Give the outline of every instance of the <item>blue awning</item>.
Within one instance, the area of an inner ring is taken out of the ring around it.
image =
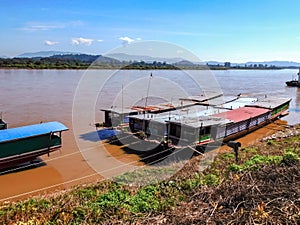
[[[63,124],[59,122],[46,122],[48,123],[43,123],[26,126],[19,127],[15,128],[11,128],[3,130],[0,130],[0,143],[3,142],[12,141],[18,139],[26,138],[30,137],[37,136],[53,132],[56,132],[68,130],[68,128]]]

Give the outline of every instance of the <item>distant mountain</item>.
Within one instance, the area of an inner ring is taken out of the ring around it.
[[[71,52],[55,51],[41,51],[37,52],[34,52],[24,53],[17,56],[15,57],[18,58],[26,58],[43,57],[49,57],[54,55],[58,55],[73,54],[79,54],[81,53]]]
[[[5,58],[3,59],[8,58],[10,58],[8,56],[4,55],[0,55],[0,58]]]
[[[112,58],[100,55],[96,55],[80,54],[66,54],[62,55],[55,55],[48,57],[51,58],[60,59],[73,60],[82,62],[86,62],[90,63],[94,62],[109,63],[119,63],[121,62],[117,60]]]
[[[175,63],[186,59],[178,58],[175,57],[173,58],[155,57],[143,55],[131,55],[123,53],[112,53],[106,55],[107,57],[114,58],[120,61],[128,61],[126,62],[133,61],[139,61],[137,62],[143,61],[147,62],[147,63],[155,61],[160,62],[165,62],[170,64]]]
[[[212,61],[205,61],[205,63],[207,63],[209,65],[224,65],[224,62]]]
[[[291,61],[265,61],[261,62],[250,62],[244,63],[249,66],[249,65],[253,64],[252,65],[256,64],[257,65],[261,64],[264,65],[280,67],[300,67],[300,63]]]
[[[261,65],[265,66],[266,64],[269,68],[270,66],[281,67],[300,67],[300,63],[291,61],[266,61],[258,62],[260,61],[255,62],[253,61],[248,61],[250,62],[242,63],[237,63],[231,62],[231,66],[242,66],[242,67],[246,65],[248,66],[253,65],[251,66],[257,65],[257,66],[261,64]],[[205,63],[209,64],[210,65],[215,65],[213,66],[219,65],[223,66],[225,62],[213,61],[206,61]]]
[[[180,61],[172,64],[175,66],[195,66],[195,64],[194,63],[187,60],[182,60]]]

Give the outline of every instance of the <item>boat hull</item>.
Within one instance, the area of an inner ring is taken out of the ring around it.
[[[300,87],[300,83],[297,81],[287,81],[286,84],[287,86],[296,87]]]
[[[9,157],[1,158],[0,161],[0,170],[6,169],[11,167],[16,166],[22,163],[29,162],[35,159],[40,156],[45,154],[49,154],[54,151],[58,150],[61,146],[62,145],[48,148],[41,149],[39,150],[26,153],[15,155]]]

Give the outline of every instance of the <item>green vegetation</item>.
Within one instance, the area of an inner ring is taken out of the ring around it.
[[[277,224],[292,223],[296,224],[300,222],[300,203],[299,199],[300,193],[299,187],[300,183],[300,135],[287,138],[269,141],[240,149],[238,163],[236,163],[234,154],[229,150],[219,154],[208,168],[201,173],[198,166],[205,162],[205,158],[198,156],[190,160],[183,168],[170,178],[160,182],[149,184],[145,186],[127,185],[110,181],[104,181],[96,184],[80,186],[67,192],[42,198],[34,198],[24,201],[8,203],[3,203],[0,207],[0,224],[112,224],[129,223],[150,224],[160,222],[164,224],[204,224],[209,221],[219,224],[254,224]],[[148,174],[157,175],[174,171],[174,165],[167,167],[160,168],[156,171],[154,166],[137,172],[127,173],[115,179],[118,181],[125,182],[132,182]]]
[[[173,65],[168,64],[165,62],[161,63],[155,61],[151,63],[145,63],[144,61],[136,62],[123,62],[110,58],[102,56],[94,56],[82,54],[75,55],[69,54],[71,55],[56,55],[49,57],[22,58],[4,59],[0,58],[0,68],[25,69],[85,69],[89,68],[94,69],[122,69],[127,70],[132,69],[143,70],[158,69],[175,70],[180,68]]]
[[[0,68],[24,69],[85,69],[89,67],[90,63],[91,62],[83,62],[76,60],[69,59],[53,58],[48,57],[46,58],[22,58],[4,59],[0,59]]]
[[[279,67],[263,65],[259,64],[259,65],[254,64],[241,66],[237,65],[231,65],[229,61],[221,65],[219,64],[197,64],[184,60],[171,64],[164,62],[152,61],[154,62],[134,61],[121,61],[111,58],[100,55],[74,54],[65,54],[63,55],[55,55],[48,57],[19,58],[0,58],[0,68],[25,69],[85,69],[89,68],[94,69],[113,69],[136,70],[205,70],[209,69],[214,70],[242,69],[283,69]]]

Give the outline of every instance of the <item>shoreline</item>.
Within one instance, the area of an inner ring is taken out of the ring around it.
[[[290,138],[295,136],[300,135],[300,124],[296,124],[291,126],[284,123],[277,124],[271,123],[264,127],[257,129],[260,131],[258,134],[255,134],[255,131],[247,134],[235,140],[242,143],[242,148],[246,148],[250,146],[258,146],[262,143],[278,139]],[[101,178],[90,182],[76,185],[68,187],[67,188],[62,186],[62,189],[56,189],[46,190],[45,194],[37,193],[32,196],[30,194],[20,198],[20,199],[12,198],[15,200],[7,200],[7,202],[12,202],[25,201],[31,198],[47,198],[52,197],[57,195],[72,191],[74,189],[87,186],[94,185],[100,182],[106,182],[111,179],[105,179]],[[203,156],[213,154],[222,154],[232,152],[232,149],[226,145],[223,145],[213,150],[203,154]],[[118,148],[120,151],[121,146],[118,147],[113,145],[107,151],[114,157],[119,157],[113,149]],[[270,130],[271,134],[261,136],[260,133],[262,129]],[[196,155],[189,160],[194,160],[198,161],[202,156]],[[149,165],[142,163],[138,163],[137,165],[144,167]],[[123,162],[128,163],[128,159],[124,158],[120,160]],[[124,154],[128,154],[127,158],[131,155],[123,152],[121,156]],[[3,202],[0,201],[0,207]],[[271,127],[275,125],[277,128]],[[275,133],[272,131],[277,130]],[[32,193],[37,192],[36,190]]]
[[[10,224],[18,221],[32,223],[58,223],[68,224],[74,222],[89,224],[109,223],[114,224],[122,222],[126,223],[135,221],[140,224],[147,224],[159,221],[165,223],[176,223],[182,221],[200,221],[209,219],[216,222],[221,214],[223,219],[234,220],[239,220],[241,206],[244,214],[243,220],[247,219],[250,212],[255,212],[266,194],[262,188],[257,195],[249,195],[250,203],[243,207],[243,201],[235,198],[241,190],[247,191],[253,183],[255,190],[263,187],[257,185],[260,180],[255,181],[255,175],[259,174],[259,178],[269,182],[268,176],[279,176],[278,180],[288,176],[300,166],[300,149],[295,147],[295,142],[300,143],[300,124],[286,128],[283,123],[276,132],[258,140],[253,144],[241,147],[239,162],[234,163],[234,155],[231,150],[218,153],[211,165],[201,172],[198,164],[207,162],[208,158],[201,156],[194,157],[185,164],[183,168],[167,180],[157,183],[139,186],[126,185],[107,180],[78,185],[68,189],[49,194],[36,196],[22,201],[8,201],[0,203],[0,222]],[[207,199],[215,199],[224,194],[224,203],[220,199],[216,202],[217,206],[208,204],[203,207]],[[268,191],[274,196],[267,196],[268,204],[276,200],[276,189],[275,192]],[[293,193],[292,184],[285,183],[285,193]],[[266,219],[265,214],[256,214],[256,220]],[[234,207],[225,205],[228,198]],[[273,212],[271,207],[264,206],[268,212]],[[292,195],[286,199],[289,203],[293,197],[298,195]],[[201,196],[207,196],[200,201],[196,200]],[[127,173],[128,179],[135,173]],[[190,206],[190,204],[200,205],[195,208]],[[215,212],[206,215],[203,211]],[[277,171],[284,171],[288,174],[282,174]],[[291,216],[298,216],[298,211]],[[266,212],[264,207],[260,212]],[[148,173],[152,170],[146,169]],[[243,195],[245,199],[248,195]],[[251,185],[247,186],[249,181]]]
[[[237,68],[213,68],[215,67],[207,68],[201,68],[185,67],[173,69],[159,68],[146,68],[142,69],[138,68],[133,68],[113,67],[109,67],[95,68],[91,67],[91,69],[88,65],[88,67],[78,68],[58,68],[60,67],[54,68],[38,68],[18,67],[0,67],[0,70],[85,70],[89,69],[96,70],[159,70],[208,70],[244,70],[242,71],[249,70],[253,71],[258,70],[260,71],[265,70],[271,70],[269,71],[275,70],[294,69],[298,69],[296,68],[285,67],[279,68],[245,68],[241,67]]]

